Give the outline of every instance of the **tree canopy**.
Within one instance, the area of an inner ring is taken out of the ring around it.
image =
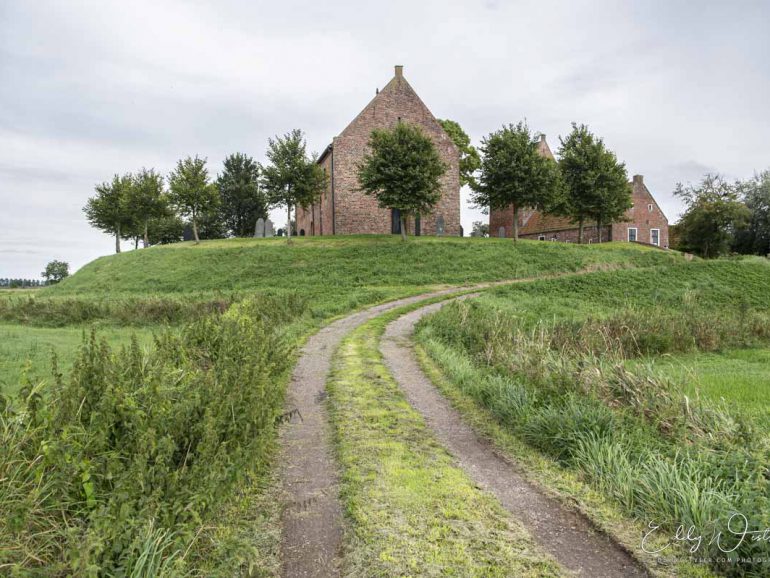
[[[632,206],[631,191],[624,163],[618,162],[614,153],[606,148],[602,139],[591,133],[586,125],[577,125],[573,123],[571,132],[566,139],[560,139],[561,146],[558,152],[560,170],[565,186],[564,203],[557,208],[557,212],[570,217],[579,224],[579,243],[583,241],[584,224],[588,220],[596,221],[601,241],[601,226],[623,219],[627,210]]]
[[[142,236],[145,247],[149,246],[149,223],[154,219],[162,217],[167,211],[168,200],[164,192],[164,186],[163,177],[153,169],[148,170],[143,168],[134,176],[128,199],[133,218],[137,236]]]
[[[95,187],[96,195],[88,199],[87,204],[83,209],[90,224],[96,228],[115,236],[116,253],[120,253],[120,238],[135,225],[135,215],[130,206],[130,200],[133,184],[132,174],[114,175],[112,182],[105,182]]]
[[[557,205],[560,199],[561,189],[558,167],[554,161],[541,155],[536,142],[525,123],[520,122],[516,125],[508,125],[484,138],[481,145],[482,157],[480,175],[473,188],[473,200],[475,204],[495,210],[501,210],[513,205],[514,209],[513,230],[513,239],[518,240],[518,228],[519,212],[522,207],[529,207],[547,211]]]
[[[261,189],[259,181],[260,175],[260,166],[250,157],[241,153],[236,153],[228,156],[224,161],[224,170],[218,177],[216,183],[221,196],[220,212],[221,218],[225,227],[229,233],[237,237],[245,237],[254,235],[255,225],[259,218],[268,218],[268,202],[267,195]]]
[[[298,207],[307,208],[321,197],[327,185],[327,175],[323,168],[318,165],[316,155],[309,157],[306,150],[306,144],[302,131],[297,128],[281,137],[268,140],[268,149],[266,155],[269,163],[263,170],[262,183],[269,202],[277,207],[285,207],[287,211],[287,222],[292,222],[292,209]],[[291,242],[291,229],[287,227],[287,242]]]
[[[738,252],[747,254],[770,255],[770,170],[766,170],[747,181],[743,181],[738,185],[740,194],[749,212],[748,219],[744,225],[739,227],[736,233],[735,248]]]
[[[736,232],[749,221],[750,211],[740,199],[740,188],[738,184],[731,184],[718,175],[709,174],[697,185],[678,183],[674,195],[678,197],[685,203],[686,209],[677,226],[680,249],[695,253],[706,258],[714,258],[729,252]]]
[[[63,261],[53,260],[47,264],[45,269],[41,275],[50,284],[54,284],[59,282],[68,276],[69,276],[69,264]]]
[[[441,197],[441,178],[448,168],[442,160],[431,139],[416,126],[406,123],[400,122],[392,129],[376,129],[372,131],[368,145],[369,149],[363,158],[358,168],[358,177],[360,188],[364,193],[376,197],[379,207],[399,210],[401,225],[401,233],[403,240],[407,239],[406,222],[407,216],[415,216],[431,211]]]
[[[472,186],[476,183],[476,178],[475,174],[481,166],[481,159],[479,154],[475,147],[471,144],[471,139],[457,122],[449,119],[438,119],[438,121],[457,147],[460,153],[459,162],[460,185],[463,186],[467,185]]]
[[[180,215],[190,218],[196,244],[200,241],[198,225],[204,215],[216,213],[219,205],[219,191],[209,180],[206,160],[195,156],[178,161],[176,169],[170,173],[168,180],[170,188],[169,199]]]

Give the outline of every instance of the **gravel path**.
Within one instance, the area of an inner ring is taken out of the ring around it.
[[[439,439],[478,485],[495,496],[524,525],[547,552],[566,568],[580,576],[589,576],[593,578],[640,577],[649,575],[624,549],[594,528],[583,516],[567,509],[557,501],[545,495],[525,479],[515,466],[497,453],[490,443],[476,435],[446,399],[441,395],[422,371],[411,347],[411,337],[416,323],[425,315],[436,311],[448,301],[428,305],[406,314],[387,326],[380,348],[387,366],[406,393],[408,400],[424,417]]]

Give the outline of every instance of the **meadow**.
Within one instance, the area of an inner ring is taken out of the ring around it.
[[[679,266],[597,273],[498,288],[475,300],[450,304],[423,322],[417,336],[427,355],[457,391],[488,411],[503,429],[597,491],[622,514],[645,524],[653,521],[672,534],[681,525],[711,537],[722,532],[721,544],[710,540],[692,553],[723,575],[768,575],[767,542],[741,540],[726,528],[732,513],[744,514],[749,528],[764,529],[770,521],[770,491],[765,474],[768,457],[766,416],[770,400],[770,381],[765,363],[770,342],[770,266],[764,259],[699,262]],[[754,557],[757,562],[736,563]]]

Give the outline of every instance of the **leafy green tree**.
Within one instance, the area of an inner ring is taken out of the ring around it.
[[[253,235],[256,222],[259,218],[267,218],[268,212],[268,200],[266,194],[261,190],[259,181],[260,169],[259,165],[250,157],[241,153],[235,153],[225,159],[223,173],[218,176],[217,183],[221,198],[221,204],[220,208],[221,218],[227,230],[233,235],[239,237],[245,237]]]
[[[549,211],[559,202],[561,187],[557,165],[554,161],[541,155],[538,150],[538,144],[525,123],[520,122],[516,125],[508,125],[486,137],[481,144],[482,158],[480,174],[478,181],[473,188],[473,200],[475,204],[495,210],[501,210],[513,205],[514,209],[513,228],[513,239],[518,241],[518,230],[519,212],[522,207],[529,207]]]
[[[184,228],[184,223],[169,207],[163,215],[150,219],[148,226],[149,241],[150,245],[167,244],[175,243],[182,240]]]
[[[407,240],[406,222],[408,216],[415,216],[431,211],[441,197],[441,186],[440,179],[448,167],[442,160],[431,139],[416,126],[406,123],[400,122],[392,129],[376,129],[372,131],[369,142],[369,150],[364,156],[358,168],[358,179],[360,187],[363,192],[376,198],[380,207],[399,210],[402,240]]]
[[[679,249],[697,254],[706,258],[713,258],[728,253],[734,241],[736,231],[748,222],[751,213],[740,199],[740,188],[738,184],[730,184],[718,175],[708,174],[698,186],[677,184],[674,194],[685,203],[686,209],[677,226],[679,237]]]
[[[320,198],[327,185],[327,176],[324,170],[316,163],[316,154],[309,158],[306,151],[306,145],[302,131],[297,128],[281,137],[268,140],[268,149],[266,154],[269,164],[262,170],[262,181],[267,197],[272,205],[287,208],[287,222],[292,222],[292,209],[298,207],[307,208]],[[287,243],[291,242],[291,229],[287,229]]]
[[[572,131],[565,140],[560,138],[561,147],[558,152],[559,165],[566,190],[565,202],[555,211],[572,218],[579,226],[579,243],[583,242],[584,223],[588,220],[596,220],[601,242],[601,226],[624,219],[627,210],[632,206],[631,191],[624,163],[618,162],[615,154],[607,149],[602,140],[589,131],[587,126],[572,123]]]
[[[59,282],[68,276],[69,276],[69,264],[65,262],[57,260],[53,260],[47,264],[45,269],[41,275],[50,284],[54,284]]]
[[[129,199],[130,207],[134,214],[134,221],[137,227],[137,236],[141,235],[145,247],[149,246],[149,224],[151,220],[161,217],[167,212],[168,199],[164,192],[164,181],[162,176],[153,169],[149,170],[142,168],[134,177]]]
[[[96,196],[89,198],[84,209],[87,219],[92,226],[115,236],[116,253],[121,253],[120,242],[122,236],[134,226],[134,213],[131,209],[129,201],[133,185],[133,178],[130,173],[120,176],[116,174],[111,182],[105,182],[95,187]]]
[[[481,158],[476,148],[472,146],[470,138],[460,125],[455,121],[447,119],[439,119],[438,121],[460,151],[459,165],[460,181],[461,187],[466,185],[473,186],[476,182],[475,173],[481,168]]]
[[[738,185],[740,194],[749,212],[749,217],[745,226],[739,228],[736,232],[735,248],[738,252],[746,254],[770,255],[770,169],[757,175],[753,178]]]
[[[170,188],[169,197],[171,203],[181,215],[190,219],[196,244],[200,241],[198,226],[200,220],[204,215],[216,212],[219,205],[219,192],[215,185],[209,182],[208,171],[206,167],[206,160],[195,156],[178,161],[176,169],[170,173],[168,180]]]
[[[472,223],[472,228],[471,237],[489,237],[489,224],[480,221],[476,221]]]

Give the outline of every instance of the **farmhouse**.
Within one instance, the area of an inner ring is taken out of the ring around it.
[[[601,241],[626,241],[643,243],[667,248],[669,244],[668,220],[644,183],[642,175],[635,175],[631,183],[632,191],[632,207],[626,214],[625,222],[613,223],[602,227]],[[578,242],[579,226],[568,218],[544,214],[536,210],[522,209],[519,215],[519,238],[569,242]],[[513,237],[513,204],[505,210],[490,210],[490,235],[500,237]],[[584,224],[584,243],[599,243],[599,232],[595,224],[588,223]],[[541,155],[553,159],[554,157],[545,139],[545,135],[541,135],[538,148]]]
[[[395,75],[388,83],[332,142],[321,155],[318,161],[329,175],[329,185],[319,202],[305,209],[297,208],[297,232],[301,235],[378,234],[401,233],[398,210],[379,208],[376,199],[358,191],[357,168],[365,153],[372,129],[391,128],[399,122],[407,122],[419,126],[433,141],[441,157],[449,168],[442,178],[442,195],[432,214],[410,219],[407,224],[409,235],[461,235],[460,213],[459,152],[451,139],[403,76],[403,66],[395,66]]]

